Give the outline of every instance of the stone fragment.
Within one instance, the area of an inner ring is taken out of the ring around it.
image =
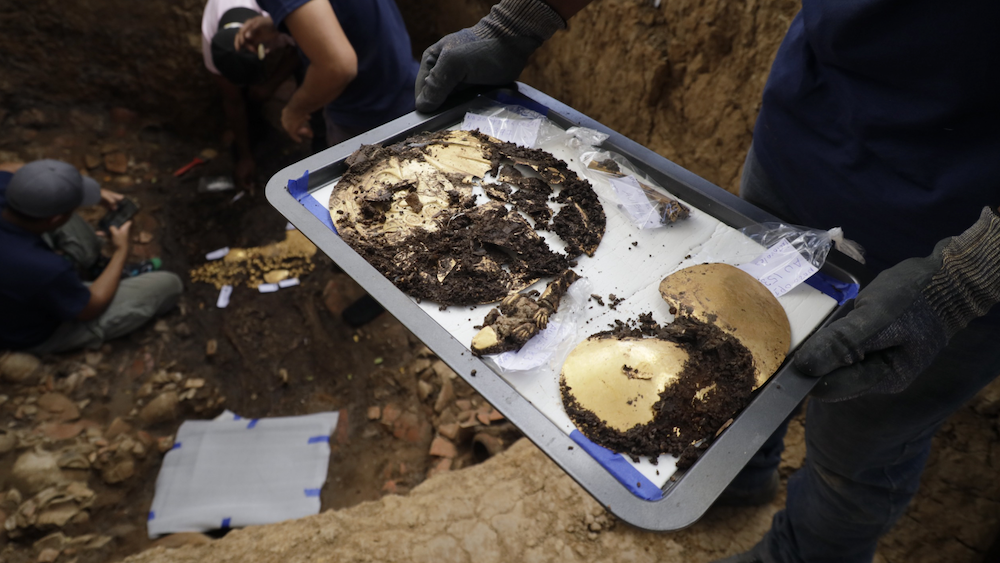
[[[209,339],[206,344],[206,356],[214,356],[217,351],[218,343],[216,339]]]
[[[177,406],[179,402],[179,397],[177,393],[172,391],[168,391],[159,395],[142,408],[139,415],[143,423],[147,425],[152,425],[173,420],[177,415]]]
[[[86,154],[84,158],[86,168],[91,170],[100,166],[102,160],[100,156],[95,154]]]
[[[21,384],[30,384],[32,377],[37,375],[41,367],[41,361],[36,357],[30,354],[19,352],[7,352],[0,355],[0,380],[8,383]]]
[[[378,405],[368,407],[367,412],[367,418],[370,420],[378,420],[381,416],[381,409]]]
[[[50,422],[41,424],[36,431],[41,433],[48,438],[57,441],[67,440],[77,436],[85,429],[82,423],[70,423]]]
[[[457,450],[454,444],[446,438],[442,436],[436,436],[432,442],[429,451],[429,455],[448,458],[454,458],[457,454]]]
[[[199,389],[205,386],[205,380],[200,378],[191,378],[184,382],[184,388],[189,389]]]
[[[422,401],[427,399],[433,391],[433,385],[423,380],[419,380],[417,384],[417,390],[418,398]]]
[[[113,440],[120,435],[129,433],[132,429],[131,425],[125,421],[122,417],[116,417],[111,423],[106,431],[105,430],[104,437],[108,440]]]
[[[392,403],[390,403],[383,408],[381,414],[381,423],[390,426],[398,419],[402,412],[398,406]]]
[[[409,412],[404,412],[396,420],[393,425],[393,435],[397,438],[412,443],[425,443],[430,439],[431,429],[429,423],[422,421],[416,414]]]
[[[0,429],[0,456],[12,450],[17,446],[19,439],[15,433],[5,429]]]
[[[128,170],[128,157],[123,152],[117,151],[104,154],[104,162],[106,170],[118,174],[125,174]]]
[[[30,494],[35,494],[48,487],[62,484],[67,481],[58,466],[58,454],[41,450],[24,452],[17,458],[11,471],[11,475],[18,488],[23,490]]]
[[[441,360],[436,360],[432,365],[433,370],[437,373],[438,377],[443,381],[447,379],[449,380],[457,378],[457,374]]]
[[[133,475],[135,471],[135,465],[131,457],[126,457],[108,466],[103,470],[101,475],[103,480],[109,484],[115,484],[124,481]]]
[[[52,548],[44,548],[39,554],[37,559],[38,563],[54,563],[60,555],[60,551]]]
[[[455,397],[454,387],[451,380],[446,377],[443,377],[440,391],[434,405],[435,412],[440,413],[455,401],[456,395]]]
[[[63,394],[57,393],[46,393],[39,398],[37,404],[40,408],[48,413],[50,418],[64,422],[75,420],[80,416],[79,410],[74,402]]]
[[[448,423],[446,424],[441,424],[438,428],[438,432],[443,436],[448,439],[453,441],[457,439],[460,431],[460,427],[458,423]]]
[[[336,317],[340,317],[344,310],[350,305],[365,295],[364,289],[348,275],[344,273],[336,273],[331,276],[331,279],[324,288],[322,295],[323,302],[328,311]]]

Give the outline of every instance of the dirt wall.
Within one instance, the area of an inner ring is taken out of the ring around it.
[[[222,124],[215,107],[217,96],[201,57],[200,24],[204,0],[83,0],[68,2],[53,0],[6,0],[0,3],[0,51],[2,58],[0,77],[0,114],[14,115],[35,106],[126,107],[186,133],[206,134],[204,122]]]
[[[720,185],[734,190],[756,114],[761,90],[775,50],[799,4],[793,0],[748,0],[740,3],[721,0],[673,0],[656,7],[650,0],[598,0],[571,20],[570,30],[558,34],[537,53],[521,79]],[[213,85],[201,62],[199,29],[203,0],[162,1],[98,0],[59,3],[54,0],[8,0],[0,4],[0,50],[4,58],[0,84],[0,119],[40,104],[127,107],[184,133],[209,137],[222,123]],[[473,24],[489,10],[492,0],[397,0],[411,33],[416,56],[445,33]]]
[[[721,0],[676,0],[663,2],[658,8],[649,0],[597,0],[572,19],[568,31],[560,32],[537,52],[520,79],[725,188],[735,190],[744,156],[749,144],[763,86],[777,48],[799,5],[795,0],[748,0],[740,3]],[[397,0],[410,27],[417,54],[443,34],[474,24],[493,4],[488,0]]]

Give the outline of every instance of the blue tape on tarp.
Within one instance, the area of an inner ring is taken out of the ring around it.
[[[307,444],[322,443],[327,443],[330,441],[330,437],[325,435],[321,435],[319,436],[313,436],[307,439]]]
[[[609,450],[592,442],[576,429],[569,436],[631,492],[636,496],[646,500],[654,501],[662,498],[662,491],[630,464],[622,455]]]
[[[315,489],[304,489],[304,493],[306,497],[319,497],[321,489],[317,488]]]
[[[260,419],[253,419],[247,424],[247,429],[253,429],[257,424],[259,420]]]
[[[182,443],[180,442],[175,442],[172,447],[171,449],[180,449],[182,445]]]
[[[851,282],[844,282],[821,272],[818,272],[806,280],[807,284],[837,300],[838,305],[843,305],[858,295],[860,287],[859,284]]]
[[[231,520],[231,518],[227,517],[222,520],[221,524],[221,528],[230,528]]]
[[[149,511],[147,521],[155,519],[155,512],[153,511]]]
[[[292,179],[288,181],[288,190],[291,195],[325,225],[335,233],[338,233],[333,224],[331,215],[327,207],[319,203],[308,191],[308,182],[309,174],[308,169],[303,176],[297,179]]]

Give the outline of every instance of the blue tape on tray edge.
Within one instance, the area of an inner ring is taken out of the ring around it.
[[[321,435],[317,436],[308,437],[307,444],[322,443],[329,443],[330,437],[326,435]]]
[[[306,497],[319,497],[321,489],[317,488],[313,489],[304,489],[304,493]]]
[[[309,171],[307,170],[302,177],[295,179],[289,179],[287,188],[290,194],[325,225],[335,233],[338,233],[332,221],[330,213],[326,206],[321,205],[308,191],[308,185]]]
[[[597,461],[603,467],[628,489],[634,495],[645,500],[655,501],[662,498],[662,491],[637,470],[622,456],[592,442],[577,430],[571,432],[570,437]]]
[[[543,104],[527,99],[513,96],[502,91],[500,91],[489,97],[502,104],[515,105],[521,106],[546,116],[549,112],[549,108]]]
[[[155,519],[155,512],[153,511],[149,511],[147,521]]]
[[[180,449],[182,445],[182,442],[175,442],[172,447],[171,450]]]
[[[221,528],[226,529],[232,527],[230,526],[231,522],[231,518],[227,517],[222,520],[221,524]]]
[[[260,419],[252,419],[248,424],[246,428],[249,429],[253,429],[257,424],[259,420]]]
[[[844,282],[821,272],[818,272],[806,280],[807,284],[838,301],[838,305],[843,305],[848,301],[855,298],[858,294],[859,290],[859,285],[852,282]]]

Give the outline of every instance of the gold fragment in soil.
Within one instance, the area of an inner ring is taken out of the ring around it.
[[[691,316],[713,324],[737,338],[752,353],[755,369],[755,389],[764,384],[783,362],[791,342],[790,324],[782,306],[769,290],[746,272],[728,264],[715,263],[698,265],[683,269],[666,277],[659,286],[661,296],[676,314]]]
[[[675,343],[652,338],[629,338],[623,339],[590,337],[575,348],[564,362],[561,375],[562,381],[580,406],[594,413],[612,428],[624,432],[638,425],[648,424],[654,417],[653,405],[658,401],[662,392],[677,379],[688,357],[687,353]]]
[[[209,262],[190,271],[191,280],[214,284],[217,289],[225,285],[235,286],[242,284],[250,288],[256,288],[263,283],[274,283],[283,279],[303,276],[314,269],[312,258],[318,249],[299,230],[290,230],[285,232],[284,240],[264,246],[247,248],[233,248],[223,259]],[[272,282],[268,278],[277,280]]]

